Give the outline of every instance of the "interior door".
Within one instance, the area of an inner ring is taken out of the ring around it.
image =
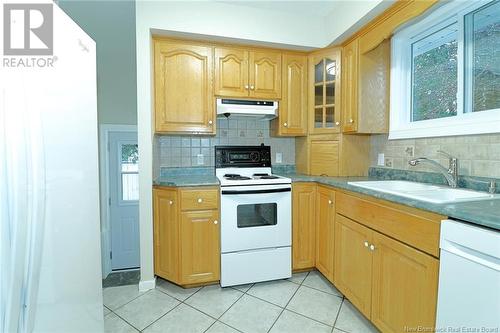
[[[109,132],[109,192],[110,196],[109,200],[111,228],[111,266],[112,270],[116,270],[136,268],[140,267],[139,236],[139,215],[138,206],[139,194],[138,155],[137,132]]]

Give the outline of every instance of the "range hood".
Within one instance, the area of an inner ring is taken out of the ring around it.
[[[217,98],[217,117],[228,117],[232,116],[239,117],[243,116],[252,117],[261,120],[270,120],[278,116],[278,101],[243,100],[235,99],[223,99]]]

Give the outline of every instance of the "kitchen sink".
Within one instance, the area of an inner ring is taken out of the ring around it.
[[[429,184],[406,181],[392,180],[387,181],[369,181],[347,182],[351,185],[382,192],[401,196],[409,198],[437,204],[473,201],[500,198],[500,195],[491,194],[472,190],[452,188],[448,187]]]

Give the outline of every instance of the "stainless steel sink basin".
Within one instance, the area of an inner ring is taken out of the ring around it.
[[[477,191],[453,188],[429,184],[406,181],[392,180],[387,181],[368,181],[350,182],[347,184],[377,191],[401,196],[409,198],[437,204],[448,203],[483,200],[498,198],[500,197],[500,195],[491,194]]]

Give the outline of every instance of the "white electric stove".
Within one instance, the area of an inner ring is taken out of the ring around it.
[[[271,174],[271,155],[270,146],[260,146],[219,146],[215,147],[216,159],[216,174],[221,184],[221,283],[222,287],[286,278],[291,277],[291,179]]]

